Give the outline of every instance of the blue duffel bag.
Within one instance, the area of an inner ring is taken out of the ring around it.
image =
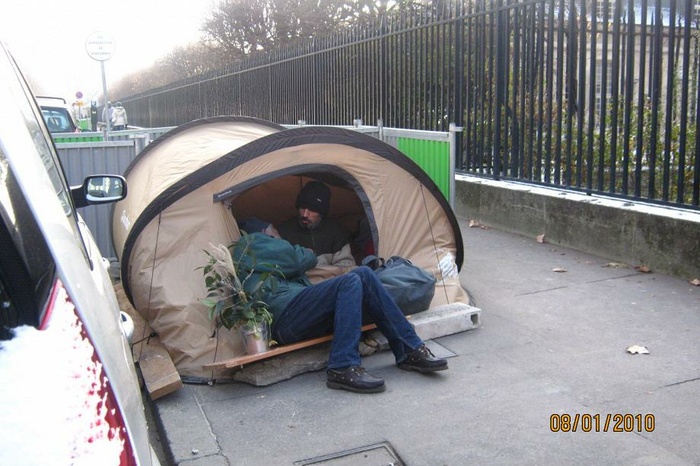
[[[377,276],[396,303],[405,315],[414,314],[428,309],[434,295],[436,279],[430,272],[415,265],[408,259],[398,256],[393,256],[386,260],[372,255],[367,257],[362,261],[362,265],[366,265],[373,269]]]

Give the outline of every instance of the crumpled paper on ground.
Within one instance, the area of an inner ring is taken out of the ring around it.
[[[631,353],[632,354],[649,354],[649,352],[647,348],[643,346],[637,345],[632,345],[627,348],[627,352]]]

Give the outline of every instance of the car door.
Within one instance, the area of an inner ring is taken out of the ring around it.
[[[72,193],[87,191],[88,185],[70,190],[40,110],[11,56],[0,44],[0,153],[0,464],[90,464],[157,465],[158,461],[150,445],[142,400],[129,345],[121,330],[118,304],[97,246],[76,212]]]

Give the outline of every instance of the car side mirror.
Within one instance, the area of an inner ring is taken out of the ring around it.
[[[127,185],[124,177],[116,175],[91,175],[86,178],[81,186],[74,186],[70,188],[72,197],[76,208],[85,207],[89,205],[97,205],[117,202],[125,198],[127,194]]]

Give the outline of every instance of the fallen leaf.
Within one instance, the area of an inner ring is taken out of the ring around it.
[[[625,264],[613,262],[610,262],[604,265],[603,266],[603,267],[614,268],[628,268],[630,267]]]
[[[636,266],[635,269],[642,273],[650,273],[651,271],[650,267],[646,266],[642,265],[644,266]]]
[[[567,272],[567,270],[562,268],[553,268],[552,271],[555,272],[561,273],[562,272]]]
[[[537,242],[540,243],[545,243],[547,242],[545,236],[545,234],[541,234],[536,237]]]
[[[700,286],[700,278],[696,278],[694,279],[689,281],[689,283],[695,286]]]
[[[627,348],[627,352],[631,353],[632,354],[649,354],[649,352],[647,348],[643,346],[637,345],[633,345]]]
[[[489,230],[490,228],[480,223],[479,221],[475,220],[470,220],[469,223],[469,228],[480,228],[485,230]]]

